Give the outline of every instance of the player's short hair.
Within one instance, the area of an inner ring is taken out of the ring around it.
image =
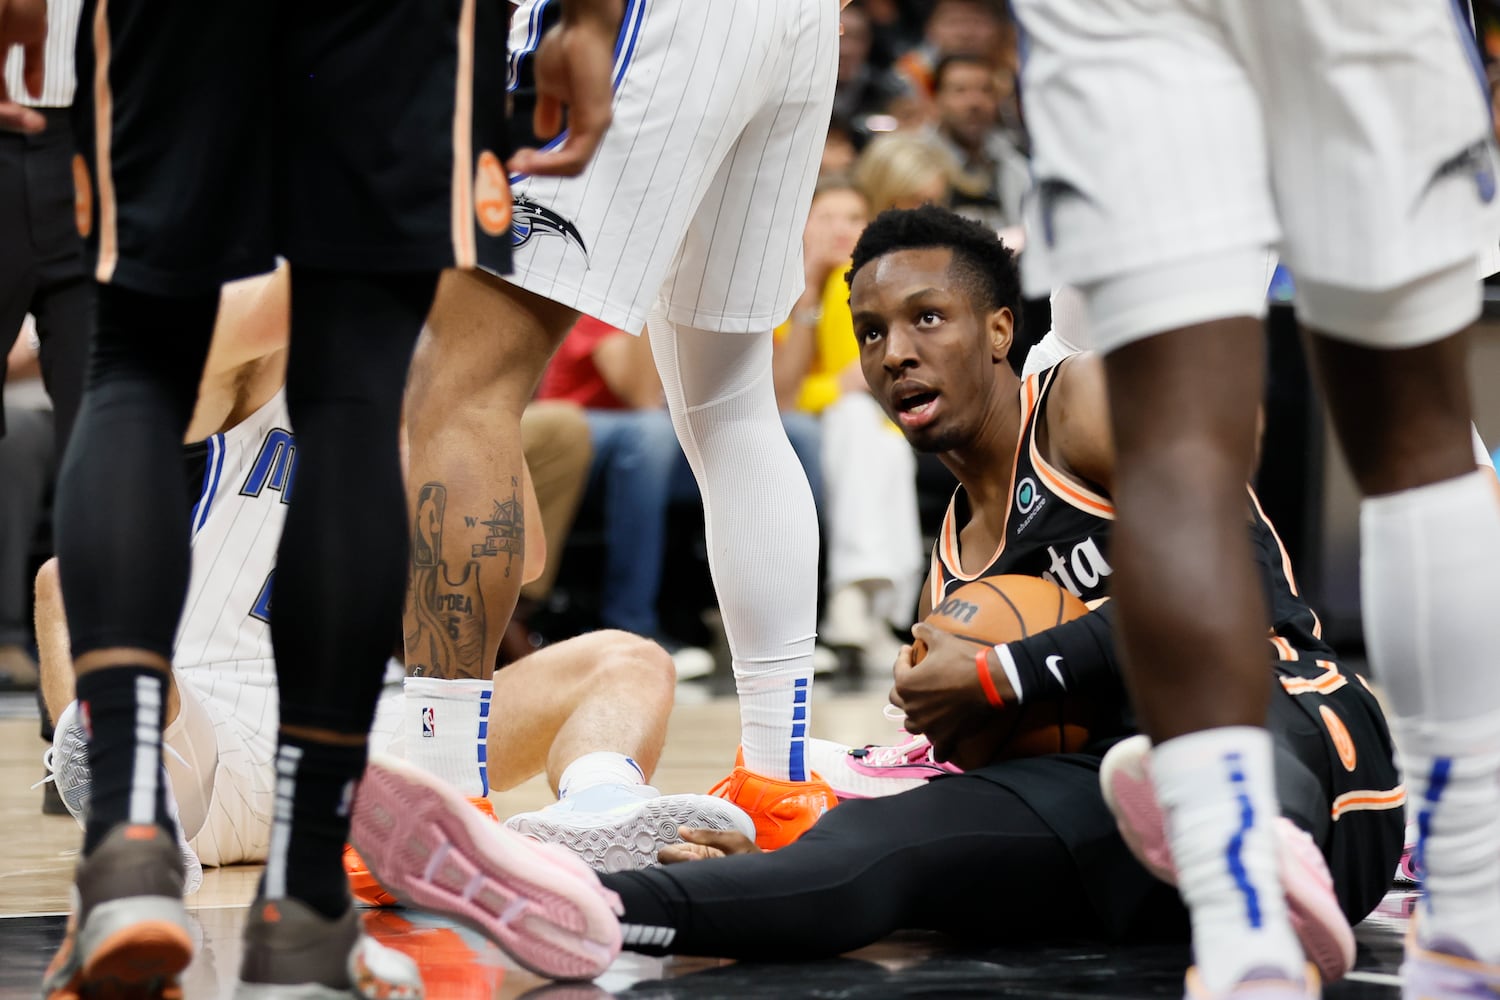
[[[1018,335],[1022,319],[1020,281],[1015,255],[989,226],[964,218],[949,210],[930,205],[914,209],[884,211],[865,228],[856,245],[845,281],[852,286],[855,275],[868,263],[893,252],[924,249],[950,249],[953,255],[952,267],[977,311],[987,313],[1008,307],[1014,318],[1014,329]]]
[[[980,68],[993,76],[997,74],[997,69],[993,61],[980,55],[963,53],[945,55],[939,59],[933,74],[933,88],[934,94],[941,91],[948,73],[954,68],[960,66],[968,66]]]

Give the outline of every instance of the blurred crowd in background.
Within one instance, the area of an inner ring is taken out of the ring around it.
[[[836,96],[817,188],[804,235],[806,290],[776,337],[775,381],[786,429],[815,489],[823,532],[823,596],[818,664],[824,670],[889,665],[899,636],[912,621],[930,546],[953,480],[931,457],[915,456],[865,391],[843,278],[852,249],[865,223],[883,210],[938,203],[994,227],[1013,250],[1025,252],[1020,210],[1030,179],[1024,108],[1017,81],[1025,42],[999,0],[855,0],[843,11]],[[526,589],[501,656],[512,660],[545,643],[593,628],[614,627],[655,638],[673,652],[682,678],[710,673],[716,641],[698,492],[666,411],[647,340],[584,318],[557,352],[525,421],[525,440],[551,556],[547,572]],[[58,457],[46,394],[39,391],[35,338],[28,319],[10,354],[4,406],[9,432],[0,442],[0,686],[34,685],[29,581],[50,547],[47,510]],[[1493,3],[1479,3],[1492,85],[1500,79],[1500,21]],[[1047,329],[1048,312],[1045,302],[1028,303],[1014,361]],[[764,515],[774,521],[780,514],[770,499]]]

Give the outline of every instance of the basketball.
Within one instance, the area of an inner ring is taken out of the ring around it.
[[[975,580],[956,589],[925,618],[926,623],[977,644],[994,645],[1018,640],[1088,613],[1088,608],[1070,592],[1046,580],[1029,576],[1006,575]],[[1040,704],[1003,706],[992,728],[967,740],[955,753],[952,761],[961,767],[972,768],[996,761],[1077,751],[1089,742],[1090,705],[1074,698]],[[920,639],[913,645],[913,664],[920,663],[927,649]]]

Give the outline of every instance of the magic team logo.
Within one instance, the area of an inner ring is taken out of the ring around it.
[[[422,727],[422,737],[427,738],[435,738],[435,713],[433,707],[423,707],[421,711]]]
[[[1491,148],[1487,140],[1479,140],[1439,166],[1432,177],[1429,188],[1447,178],[1457,176],[1469,176],[1473,179],[1478,197],[1482,203],[1488,205],[1494,200],[1497,192],[1497,184]]]
[[[512,209],[511,228],[512,246],[516,249],[523,247],[538,235],[553,235],[573,244],[586,256],[588,252],[580,232],[574,224],[554,211],[518,194],[514,199]]]

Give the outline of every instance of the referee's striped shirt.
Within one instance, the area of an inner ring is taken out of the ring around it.
[[[45,44],[45,81],[40,99],[30,97],[24,86],[22,50],[18,47],[11,50],[5,62],[5,83],[10,98],[24,105],[46,108],[66,108],[72,104],[75,92],[75,39],[81,14],[82,0],[48,0],[48,32]]]

